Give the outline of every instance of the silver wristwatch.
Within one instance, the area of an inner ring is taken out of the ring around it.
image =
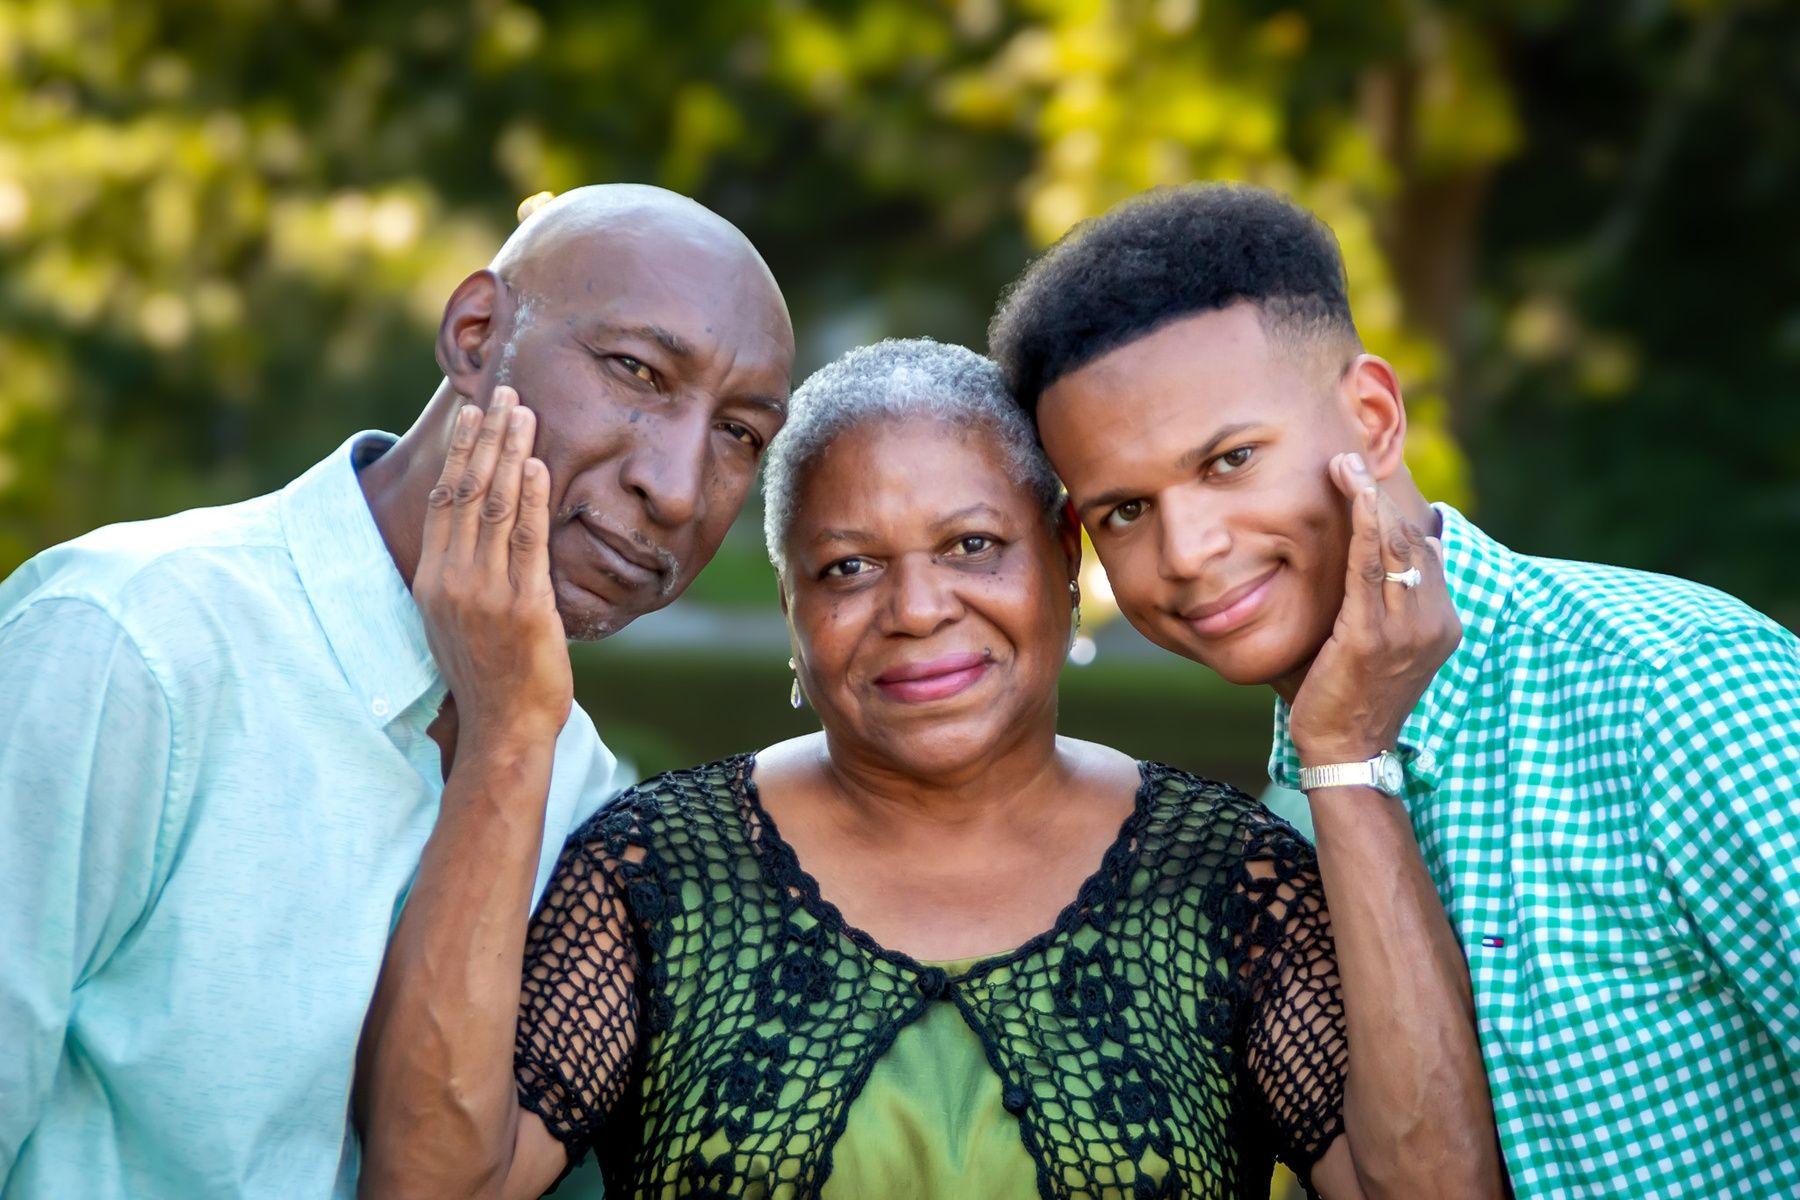
[[[1400,759],[1392,751],[1383,751],[1366,761],[1313,767],[1301,767],[1299,774],[1299,787],[1304,793],[1323,788],[1354,786],[1370,787],[1391,797],[1400,796],[1404,785],[1404,772]]]

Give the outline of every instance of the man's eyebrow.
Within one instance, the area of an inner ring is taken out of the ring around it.
[[[1109,510],[1115,506],[1139,495],[1139,490],[1127,486],[1108,490],[1079,504],[1079,512],[1083,515]]]
[[[736,398],[734,402],[770,412],[777,418],[785,420],[788,413],[787,403],[782,399],[773,396],[759,395],[750,395]]]
[[[595,327],[596,332],[625,337],[634,337],[656,343],[671,355],[684,361],[696,358],[698,353],[693,346],[679,335],[659,325],[651,324],[628,326],[609,323],[602,323]],[[756,394],[737,398],[736,402],[767,411],[784,421],[789,411],[786,400],[777,396]]]
[[[692,345],[678,335],[659,325],[649,324],[630,326],[607,323],[602,323],[595,327],[597,332],[626,337],[633,337],[656,343],[671,355],[684,360],[694,358],[696,353]]]
[[[1178,469],[1185,471],[1194,469],[1212,457],[1221,443],[1253,427],[1255,422],[1239,422],[1224,426],[1217,430],[1207,442],[1183,454],[1177,461],[1176,465]]]
[[[1183,453],[1176,461],[1176,468],[1181,471],[1190,471],[1212,457],[1221,443],[1253,427],[1255,422],[1238,422],[1221,427],[1204,443]],[[1129,487],[1121,487],[1108,490],[1079,504],[1078,509],[1083,516],[1108,509],[1141,496],[1141,490]]]
[[[836,528],[825,528],[816,532],[810,540],[812,544],[821,544],[831,542],[853,542],[865,540],[869,535],[860,531]]]

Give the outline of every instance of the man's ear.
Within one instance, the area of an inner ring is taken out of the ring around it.
[[[1372,475],[1378,480],[1384,480],[1403,470],[1407,419],[1398,377],[1390,363],[1375,355],[1361,354],[1351,361],[1340,382],[1340,393],[1362,435],[1362,452]]]
[[[481,402],[492,387],[492,370],[499,357],[499,310],[504,301],[504,285],[492,270],[484,268],[468,276],[455,290],[447,302],[436,342],[436,360],[457,394]]]

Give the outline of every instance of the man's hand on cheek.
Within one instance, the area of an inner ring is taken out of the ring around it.
[[[442,476],[429,498],[421,561],[412,586],[432,650],[454,698],[459,740],[470,735],[554,741],[572,706],[572,679],[563,628],[555,603],[548,558],[550,480],[543,462],[530,456],[536,420],[510,387],[499,387],[486,414],[467,406],[460,414]]]
[[[1401,727],[1434,676],[1461,640],[1461,626],[1445,584],[1440,546],[1405,519],[1367,471],[1358,455],[1339,455],[1329,467],[1332,480],[1350,501],[1352,530],[1343,601],[1332,634],[1314,662],[1292,705],[1289,733],[1304,766],[1363,761],[1394,747]],[[1388,577],[1418,571],[1418,583],[1411,587]]]

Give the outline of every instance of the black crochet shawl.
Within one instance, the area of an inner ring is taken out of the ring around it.
[[[516,1063],[521,1103],[567,1145],[572,1164],[597,1147],[611,1197],[815,1197],[831,1172],[833,1148],[864,1081],[900,1031],[934,1004],[954,1004],[981,1041],[1046,1197],[1266,1197],[1274,1155],[1302,1177],[1340,1132],[1345,1050],[1342,1007],[1327,915],[1312,849],[1249,795],[1159,764],[1143,764],[1135,805],[1101,864],[1045,934],[955,976],[884,948],[841,919],[762,810],[746,755],[653,779],[623,794],[570,838],[529,933]]]

